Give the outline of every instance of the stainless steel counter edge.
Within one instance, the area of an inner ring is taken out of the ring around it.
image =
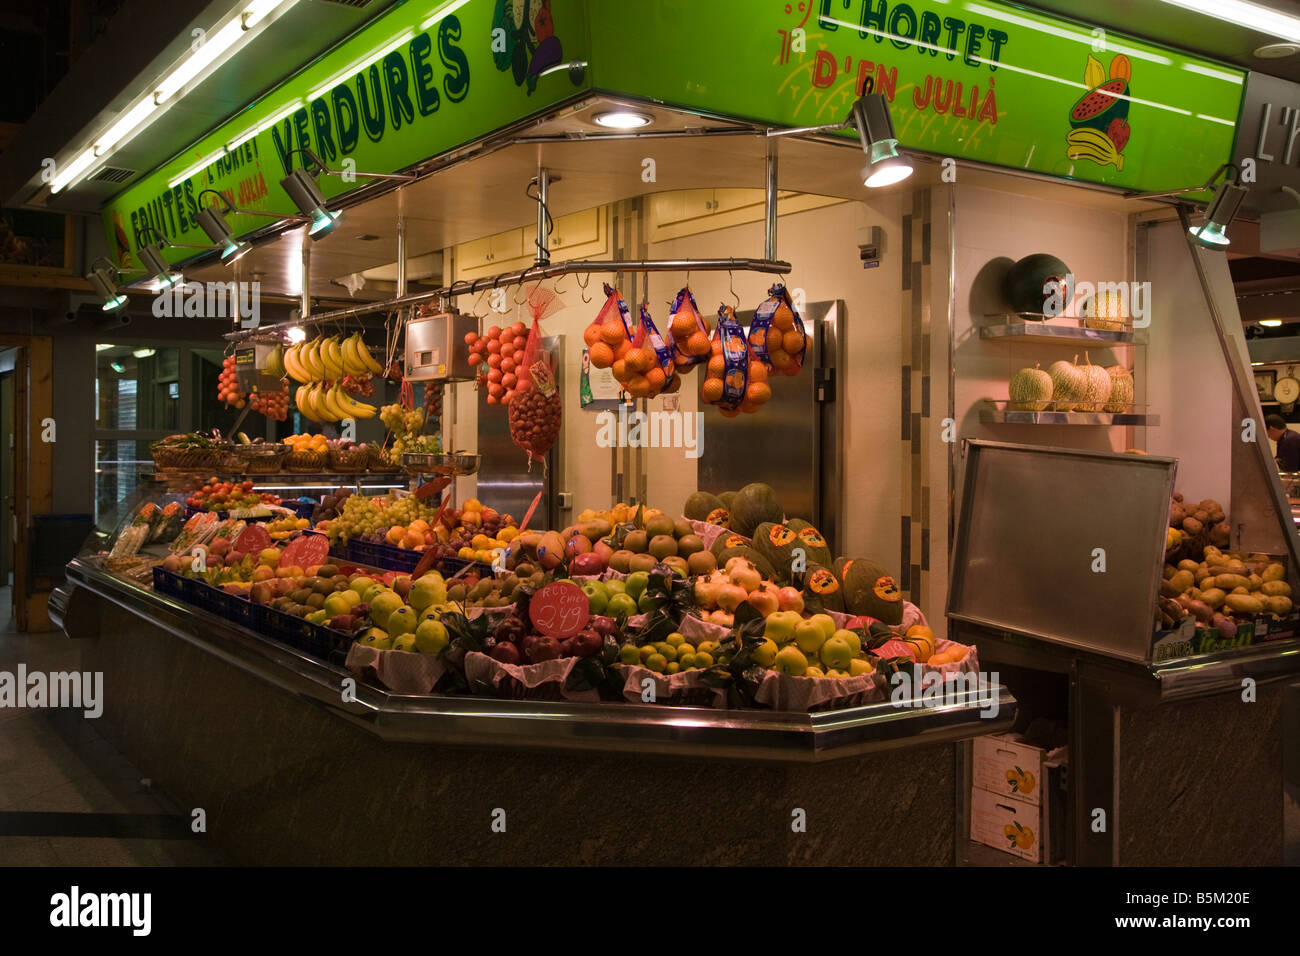
[[[619,703],[582,703],[503,700],[483,697],[391,694],[367,684],[357,684],[355,701],[344,702],[341,683],[352,675],[344,669],[307,656],[234,623],[149,590],[77,559],[67,566],[68,587],[82,589],[272,685],[318,705],[385,740],[512,748],[604,751],[792,763],[816,762],[911,746],[949,742],[1010,729],[1018,704],[1001,684],[989,688],[986,697],[958,695],[952,701],[913,708],[884,703],[812,714]],[[63,600],[65,607],[77,598],[75,593]]]

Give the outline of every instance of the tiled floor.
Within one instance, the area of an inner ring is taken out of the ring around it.
[[[0,866],[222,865],[225,861],[210,843],[190,833],[188,819],[142,779],[142,775],[95,731],[95,721],[84,718],[80,711],[0,708]],[[29,671],[69,671],[78,670],[78,643],[61,634],[16,635],[7,623],[0,635],[0,670],[13,674],[21,661]],[[0,617],[8,618],[9,589],[0,587]]]

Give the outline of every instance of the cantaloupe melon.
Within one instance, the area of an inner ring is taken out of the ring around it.
[[[1123,413],[1131,410],[1135,395],[1134,382],[1131,370],[1121,365],[1116,365],[1107,369],[1111,382],[1111,386],[1108,400],[1104,407],[1105,411],[1115,413]]]
[[[1065,412],[1072,411],[1083,397],[1086,376],[1082,368],[1073,362],[1060,360],[1049,366],[1048,373],[1052,381],[1053,387],[1051,408],[1056,411]]]
[[[1076,410],[1092,412],[1100,411],[1109,398],[1111,391],[1111,377],[1104,367],[1092,364],[1089,356],[1085,352],[1085,364],[1080,367],[1083,373],[1082,392],[1080,400],[1075,406]]]
[[[1041,411],[1047,409],[1051,403],[1053,391],[1053,381],[1050,375],[1036,364],[1033,368],[1022,368],[1012,376],[1008,384],[1009,409],[1019,411]]]

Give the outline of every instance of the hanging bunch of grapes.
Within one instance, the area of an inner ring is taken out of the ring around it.
[[[224,358],[221,371],[218,378],[218,397],[225,405],[242,410],[245,406],[245,397],[238,385],[235,363],[235,357],[232,353]]]
[[[443,397],[443,387],[441,383],[431,381],[425,383],[424,396],[424,408],[428,419],[441,418]]]
[[[376,391],[370,372],[359,376],[346,375],[341,379],[340,386],[343,391],[355,396],[366,398],[372,397]]]

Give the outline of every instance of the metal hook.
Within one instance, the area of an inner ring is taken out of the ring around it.
[[[585,304],[590,304],[592,298],[585,293],[588,288],[590,283],[590,273],[585,273],[587,281],[584,283],[578,281],[575,275],[575,282],[578,286],[580,290],[580,296]]]
[[[730,270],[728,270],[730,293],[735,301],[737,310],[739,310],[741,303],[739,298],[734,289],[734,273]]]
[[[526,296],[521,299],[518,293],[523,291],[524,276],[521,275],[519,283],[517,287],[517,291],[514,297],[514,303],[517,307],[522,305],[526,300]]]
[[[556,295],[560,295],[560,282],[565,278],[569,277],[570,273],[565,272],[558,277],[552,288]]]
[[[483,318],[484,316],[479,311],[484,297],[488,294],[489,288],[487,287],[480,291],[479,295],[472,305],[471,311],[474,316],[478,318]]]

